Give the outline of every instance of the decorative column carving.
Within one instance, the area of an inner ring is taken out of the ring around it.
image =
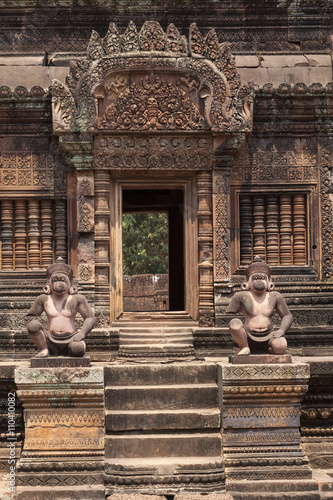
[[[265,230],[265,200],[263,195],[256,195],[253,200],[253,222],[254,220],[253,228],[253,232],[254,242],[253,246],[254,250],[254,254],[260,256],[262,260],[266,261],[266,253]]]
[[[266,220],[267,246],[267,258],[266,262],[270,265],[279,265],[279,211],[278,196],[271,194],[267,196],[267,216]]]
[[[64,259],[67,263],[67,225],[66,200],[57,199],[55,202],[55,255],[56,259],[60,257]]]
[[[305,265],[307,256],[306,255],[306,200],[304,194],[295,194],[293,197],[293,261],[294,265]]]
[[[38,200],[32,199],[28,199],[28,235],[29,249],[28,253],[29,259],[29,268],[36,269],[40,267],[40,209],[40,205]]]
[[[318,137],[319,149],[319,161],[320,183],[320,205],[321,231],[322,247],[325,248],[325,252],[321,260],[322,272],[322,277],[325,281],[333,279],[333,230],[332,225],[333,213],[333,209],[331,197],[333,161],[333,150],[331,137],[321,136],[323,137]]]
[[[41,267],[47,267],[53,263],[53,252],[52,237],[53,233],[52,228],[52,204],[51,200],[47,200],[43,199],[45,200],[41,200],[41,241]]]
[[[77,264],[77,277],[80,287],[84,289],[86,294],[93,300],[94,296],[94,285],[95,281],[94,262],[94,232],[95,228],[94,215],[94,174],[92,170],[92,151],[93,137],[85,132],[79,133],[77,129],[74,133],[69,133],[69,128],[64,129],[58,128],[59,122],[57,122],[56,129],[56,133],[60,134],[59,139],[59,143],[62,149],[70,155],[70,160],[75,170],[75,174],[68,177],[67,193],[69,206],[69,212],[71,216],[69,220],[71,236],[72,240],[77,251],[72,250],[69,258],[75,269]],[[56,96],[54,102],[58,102]]]
[[[253,226],[252,211],[252,199],[250,195],[240,196],[240,261],[241,265],[250,265],[253,259],[252,252],[252,230]]]
[[[15,270],[27,270],[27,238],[26,215],[26,200],[15,200],[15,231],[14,235],[15,249]]]
[[[14,222],[13,215],[13,200],[3,199],[1,203],[1,231],[2,253],[2,264],[1,266],[2,270],[9,270],[13,269],[14,264],[13,245]]]
[[[209,326],[214,324],[214,306],[213,277],[213,237],[212,204],[212,176],[211,172],[205,172],[201,171],[198,175],[198,221],[199,243],[199,324]]]
[[[110,192],[110,176],[108,171],[96,170],[95,175],[95,271],[96,275],[95,296],[96,311],[104,312],[109,310],[110,306],[110,229],[110,208],[109,204]]]
[[[291,195],[281,195],[280,198],[280,265],[292,265],[292,202]]]
[[[77,261],[78,263],[78,277],[81,285],[95,282],[94,281],[95,272],[94,267],[94,231],[95,227],[94,208],[94,180],[92,172],[86,171],[83,173],[78,173],[77,178],[77,194],[78,228],[79,235]]]

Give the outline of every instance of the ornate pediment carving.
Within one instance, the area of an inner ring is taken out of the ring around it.
[[[103,130],[150,130],[198,130],[207,129],[208,125],[199,109],[199,104],[194,101],[201,83],[197,79],[189,75],[176,77],[175,82],[168,80],[156,72],[151,72],[131,82],[126,74],[112,74],[106,80],[105,86],[98,86],[97,95],[105,95],[104,99],[100,99],[97,127]]]
[[[66,86],[55,80],[52,87],[54,132],[59,134],[69,132],[94,132],[112,130],[152,131],[157,130],[210,130],[214,132],[247,132],[252,130],[252,111],[253,87],[250,83],[242,87],[233,56],[227,43],[220,43],[213,29],[204,38],[195,24],[191,24],[188,42],[174,25],[170,24],[165,32],[157,21],[146,21],[139,32],[132,21],[122,35],[113,22],[103,39],[93,30],[85,57],[72,62],[71,71]]]

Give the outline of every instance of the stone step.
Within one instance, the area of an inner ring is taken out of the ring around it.
[[[175,410],[163,409],[165,410],[145,410],[139,411],[135,410],[129,411],[119,410],[106,412],[106,432],[149,430],[175,430],[198,429],[218,429],[220,426],[220,413],[218,409],[201,409],[191,410],[187,409]]]
[[[187,409],[218,408],[218,387],[214,384],[202,384],[197,386],[193,385],[189,385],[137,386],[124,386],[108,387],[105,389],[106,401],[106,410],[142,410],[173,409]]]
[[[180,329],[179,327],[164,326],[148,327],[134,326],[136,327],[123,327],[119,328],[119,333],[124,334],[128,334],[138,336],[145,334],[151,334],[155,333],[159,334],[162,333],[179,335],[188,334],[192,334],[193,328],[189,327],[184,327]]]
[[[150,386],[175,385],[180,382],[183,384],[192,384],[197,387],[200,384],[217,384],[217,371],[215,363],[206,363],[195,362],[191,363],[181,363],[165,365],[154,365],[150,364],[134,365],[129,364],[119,365],[111,365],[105,367],[105,386],[142,386],[146,385]]]
[[[179,318],[193,321],[190,315],[185,311],[138,311],[136,312],[127,312],[123,313],[122,317],[118,318],[115,322],[116,323],[124,321],[140,321],[144,319],[152,319],[162,321],[171,321],[175,319],[179,319]]]
[[[171,328],[194,328],[198,326],[196,322],[192,320],[178,319],[171,321],[167,321],[161,320],[159,321],[155,319],[143,319],[142,321],[136,322],[131,321],[127,320],[121,320],[112,323],[112,328],[122,329],[127,328],[135,329],[139,327],[144,328],[159,328],[161,327],[166,328],[170,327]]]
[[[204,456],[209,457],[216,456],[220,456],[222,451],[222,442],[220,433],[204,433],[200,434],[196,433],[186,433],[182,434],[160,434],[148,435],[136,434],[124,435],[106,436],[106,458],[138,458],[161,457],[198,457]]]
[[[302,491],[300,492],[291,491],[293,492],[279,492],[281,491],[274,492],[266,492],[265,493],[257,492],[247,493],[249,492],[237,493],[233,492],[231,498],[234,500],[289,500],[293,499],[298,500],[322,500],[322,498],[317,491],[307,492]],[[273,485],[271,481],[271,486],[273,489],[274,483]]]
[[[121,334],[119,337],[119,341],[120,345],[136,345],[141,344],[139,345],[170,344],[187,344],[193,345],[193,339],[192,335],[186,336],[180,336],[176,337],[175,335],[168,335],[162,334],[158,336],[157,334],[151,335],[139,336],[125,335]]]
[[[320,495],[320,500],[333,500],[333,469],[318,469],[313,471],[313,478],[317,481],[319,489]]]
[[[206,471],[206,473],[213,472],[224,469],[223,460],[221,456],[210,457],[202,456],[197,457],[166,457],[162,458],[158,457],[153,459],[149,458],[139,458],[107,459],[105,462],[105,474],[124,474],[128,471],[133,473],[133,470],[140,470],[141,475],[147,474],[148,475],[169,475],[190,473],[196,470]],[[204,496],[202,500],[206,499]]]
[[[296,494],[304,495],[304,498],[308,498],[307,494],[318,494],[318,486],[315,480],[311,479],[285,480],[272,480],[268,479],[266,480],[239,480],[227,481],[227,489],[234,498],[244,498],[258,499],[261,498],[275,498],[273,493],[277,493],[281,494],[286,493],[291,496],[287,497],[281,496],[281,498],[294,498]],[[281,467],[279,472],[288,474],[288,467]],[[303,498],[299,496],[295,498]],[[243,494],[246,496],[239,496]],[[265,472],[263,469],[263,475]],[[259,495],[256,497],[253,495]],[[315,497],[319,499],[319,496]]]
[[[134,343],[123,344],[120,338],[119,341],[119,354],[121,350],[127,350],[135,352],[146,351],[162,351],[168,349],[168,351],[173,351],[177,352],[178,351],[183,352],[184,347],[192,347],[192,342],[190,345],[188,342],[184,343],[165,342],[161,342],[153,343],[154,342],[146,343],[138,343],[132,344]]]

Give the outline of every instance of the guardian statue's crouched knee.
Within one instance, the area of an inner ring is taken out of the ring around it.
[[[232,337],[240,348],[239,355],[247,355],[251,353],[268,353],[282,355],[286,353],[287,347],[287,342],[285,338],[285,334],[292,323],[292,316],[285,301],[279,292],[275,291],[273,283],[271,281],[271,268],[266,264],[257,256],[245,271],[246,279],[242,286],[242,291],[235,294],[232,298],[226,312],[229,313],[235,313],[242,312],[244,316],[244,323],[238,318],[232,319],[229,324],[229,329]],[[279,329],[274,329],[271,318],[276,310],[281,318],[281,323]]]
[[[91,331],[94,326],[96,321],[91,309],[85,297],[77,292],[73,284],[73,272],[70,266],[66,264],[60,257],[55,264],[51,265],[46,271],[47,283],[44,289],[44,294],[38,296],[35,302],[29,311],[27,316],[39,316],[45,311],[48,322],[48,327],[47,332],[43,327],[36,319],[29,322],[27,327],[30,337],[33,342],[39,349],[38,357],[56,356],[60,355],[65,356],[81,357],[85,355],[86,346],[84,339],[87,333]],[[81,328],[77,333],[75,327],[75,317],[78,312],[85,319]]]

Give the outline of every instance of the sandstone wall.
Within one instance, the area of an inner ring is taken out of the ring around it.
[[[124,276],[124,294],[123,292],[124,308],[124,312],[144,311],[169,310],[169,304],[168,279],[168,274],[146,274],[142,275]]]

